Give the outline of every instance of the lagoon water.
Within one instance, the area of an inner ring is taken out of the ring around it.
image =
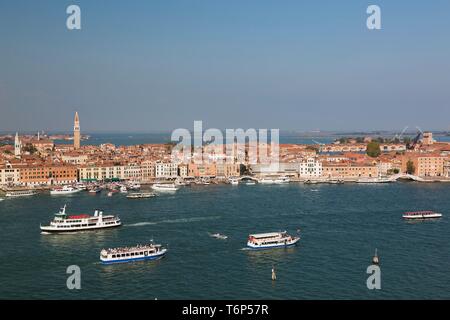
[[[184,187],[174,194],[163,194],[152,199],[129,200],[119,193],[110,198],[104,192],[98,196],[84,193],[67,196],[52,196],[44,194],[29,198],[10,199],[0,202],[0,299],[267,299],[450,299],[450,184],[424,184],[403,182],[391,184],[365,185],[350,184],[338,185],[305,185],[294,183],[287,185],[216,185]],[[124,225],[118,229],[61,235],[40,234],[39,223],[47,223],[63,204],[68,204],[68,212],[91,214],[95,208],[120,215]],[[98,263],[101,248],[143,243],[152,239],[169,248],[166,258],[155,262],[141,262],[105,266]],[[261,251],[245,251],[246,237],[251,233],[286,230],[292,233],[301,228],[302,241],[295,248]],[[381,290],[368,290],[366,286],[367,270],[376,247],[379,251],[381,272]],[[425,209],[440,211],[444,216],[440,220],[410,223],[402,220],[401,216],[404,211]],[[68,290],[66,286],[66,267],[77,264],[81,269],[81,290]],[[222,232],[229,236],[228,241],[211,238],[208,233]],[[271,266],[277,269],[277,281],[271,282]]]

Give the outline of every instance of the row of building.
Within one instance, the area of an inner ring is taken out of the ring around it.
[[[248,174],[258,177],[273,175],[282,175],[302,179],[353,179],[382,177],[397,173],[409,173],[422,177],[435,177],[450,178],[450,157],[446,155],[425,153],[407,153],[390,157],[370,158],[362,154],[349,154],[322,156],[310,156],[299,161],[264,164],[246,165],[242,163],[227,163],[179,164],[170,162],[152,161],[143,161],[139,163],[125,163],[79,164],[68,162],[59,164],[45,163],[33,164],[8,162],[0,166],[0,185],[6,185],[10,184],[27,186],[67,184],[84,181],[131,180],[143,183],[152,182],[159,179],[190,178],[208,177],[213,178],[228,178]]]

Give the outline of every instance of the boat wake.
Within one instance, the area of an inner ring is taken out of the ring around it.
[[[141,222],[133,224],[128,224],[124,226],[131,227],[137,227],[149,225],[154,225],[158,223],[155,222]]]
[[[131,224],[125,225],[128,227],[137,227],[151,225],[163,224],[180,223],[188,223],[202,221],[219,219],[221,217],[219,216],[214,216],[212,217],[195,217],[189,218],[171,219],[153,222],[141,222],[133,224]]]

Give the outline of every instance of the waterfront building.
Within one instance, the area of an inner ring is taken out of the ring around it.
[[[292,177],[299,177],[299,162],[291,162],[287,163],[283,162],[281,163],[259,164],[253,164],[249,165],[249,169],[252,174],[258,176],[273,176],[280,175]]]
[[[302,178],[318,178],[322,176],[322,162],[316,157],[309,157],[304,159],[300,162],[298,170],[299,172],[299,177]]]
[[[83,165],[78,168],[79,181],[95,181],[116,180],[121,180],[125,179],[125,166],[118,164],[109,163],[107,164]]]
[[[158,178],[174,178],[178,176],[178,165],[177,163],[169,162],[157,162],[155,165],[155,177]]]
[[[80,133],[80,124],[79,119],[78,112],[75,113],[74,124],[74,143],[73,145],[75,150],[80,148],[80,142],[81,138]]]
[[[178,174],[179,176],[184,178],[188,176],[188,164],[179,164],[178,167]]]
[[[129,163],[125,166],[124,167],[124,172],[123,178],[124,180],[141,181],[142,179],[142,175],[141,168],[140,164],[136,163]]]
[[[154,161],[148,160],[143,160],[140,165],[141,169],[141,182],[149,182],[154,180],[155,176],[155,165]]]
[[[444,176],[444,162],[446,161],[446,157],[439,155],[441,154],[411,152],[404,155],[402,159],[402,167],[401,171],[406,174],[407,170],[408,162],[411,161],[414,167],[414,175],[422,177],[440,177]]]
[[[26,186],[51,185],[60,185],[67,184],[76,183],[78,175],[76,166],[61,165],[51,164],[40,164],[38,165],[33,165],[20,167],[20,175],[19,184]]]
[[[200,163],[202,164],[189,163],[188,166],[188,176],[193,177],[214,177],[217,175],[217,171],[216,164],[214,163]]]
[[[379,176],[379,171],[378,166],[371,163],[354,163],[350,162],[338,163],[326,162],[322,163],[323,171],[323,176],[329,179],[347,179],[370,178],[374,178]]]
[[[14,167],[11,163],[8,162],[0,166],[0,185],[15,185],[19,184],[20,180],[20,172],[19,168]]]
[[[231,177],[235,177],[240,176],[241,168],[241,164],[233,163],[216,163],[216,176],[219,177],[224,177],[226,178]]]
[[[393,170],[392,161],[391,161],[387,159],[380,159],[378,163],[379,173],[379,174],[383,176],[387,176],[389,172],[390,172]]]

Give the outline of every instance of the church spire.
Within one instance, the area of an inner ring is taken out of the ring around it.
[[[74,149],[79,149],[80,147],[80,126],[78,112],[75,113],[74,124]]]

